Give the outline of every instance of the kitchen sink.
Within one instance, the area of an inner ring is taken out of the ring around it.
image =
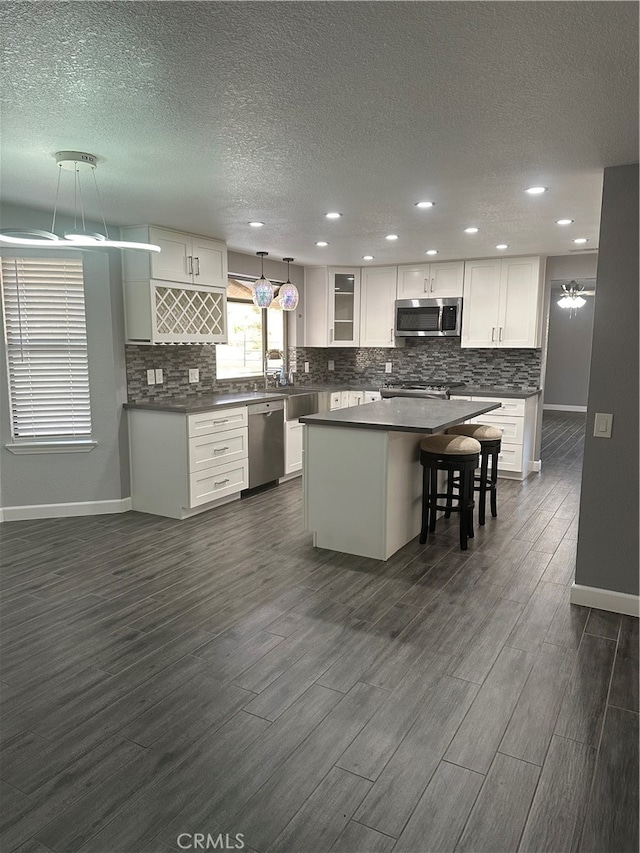
[[[295,420],[303,416],[325,411],[329,411],[329,392],[321,391],[314,391],[312,392],[303,392],[299,393],[291,392],[285,396],[285,420]]]

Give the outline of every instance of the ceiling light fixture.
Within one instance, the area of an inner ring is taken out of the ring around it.
[[[468,227],[464,229],[465,233],[473,234],[478,232],[480,228],[474,227]]]
[[[370,255],[369,255],[362,256],[362,259],[365,260],[373,260],[374,258],[374,256]]]
[[[257,228],[262,227],[264,226],[264,222],[258,221],[250,221],[248,224],[252,227]]]
[[[282,309],[286,311],[292,311],[297,307],[299,299],[299,294],[296,286],[290,282],[289,265],[295,258],[283,258],[283,261],[287,263],[287,282],[280,286],[278,293],[278,300]]]
[[[316,245],[320,247],[324,247],[328,246],[328,242],[324,241],[318,241],[317,240]]]
[[[581,294],[590,295],[595,295],[595,290],[585,291],[585,282],[579,283],[575,279],[569,282],[565,282],[561,285],[563,293],[562,297],[556,303],[564,309],[569,309],[569,316],[573,317],[577,309],[585,305],[586,301]]]
[[[268,255],[268,252],[260,251],[255,253],[261,257],[261,276],[253,285],[253,301],[256,306],[265,309],[270,307],[274,297],[274,287],[270,281],[264,277],[264,257]]]
[[[541,194],[547,191],[549,187],[537,186],[533,186],[525,189],[525,192],[531,195],[536,195]]]
[[[97,164],[97,156],[85,152],[71,151],[59,151],[55,155],[57,165],[59,169],[52,221],[51,231],[4,229],[0,232],[0,242],[10,245],[49,249],[92,248],[117,248],[161,252],[160,247],[154,244],[110,239],[95,175]],[[74,171],[74,228],[61,237],[54,232],[63,171]],[[100,211],[104,233],[90,231],[86,229],[83,192],[81,174],[90,172],[93,176],[94,189]]]
[[[572,224],[574,220],[570,219],[558,219],[560,220],[556,220],[556,224],[563,226],[567,225]]]
[[[582,244],[588,242],[588,238],[576,238],[572,241],[577,244]]]
[[[499,250],[504,250],[508,248],[508,244],[497,244],[495,248]]]
[[[427,250],[426,253],[428,255],[435,255],[438,253],[437,250],[433,249],[429,249],[431,250]]]
[[[419,208],[430,208],[434,206],[434,203],[429,201],[422,201],[416,203],[415,206]]]
[[[385,239],[392,241],[396,240],[398,239],[398,235],[394,234],[389,234],[388,236],[387,234]]]
[[[325,214],[325,217],[329,219],[336,219],[341,218],[342,214],[338,212],[329,212]]]

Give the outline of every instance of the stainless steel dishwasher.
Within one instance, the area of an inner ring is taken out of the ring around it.
[[[284,400],[275,400],[262,403],[248,404],[248,446],[249,490],[270,482],[275,481],[284,476]]]

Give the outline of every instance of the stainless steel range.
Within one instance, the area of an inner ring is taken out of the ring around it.
[[[381,398],[390,398],[399,396],[423,398],[448,399],[452,390],[464,387],[465,382],[451,381],[441,381],[437,380],[432,382],[421,384],[414,384],[408,383],[395,386],[388,384],[380,388]]]

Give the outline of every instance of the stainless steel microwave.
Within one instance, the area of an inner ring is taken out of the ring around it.
[[[410,299],[395,300],[395,336],[400,337],[427,336],[461,336],[462,298]]]

